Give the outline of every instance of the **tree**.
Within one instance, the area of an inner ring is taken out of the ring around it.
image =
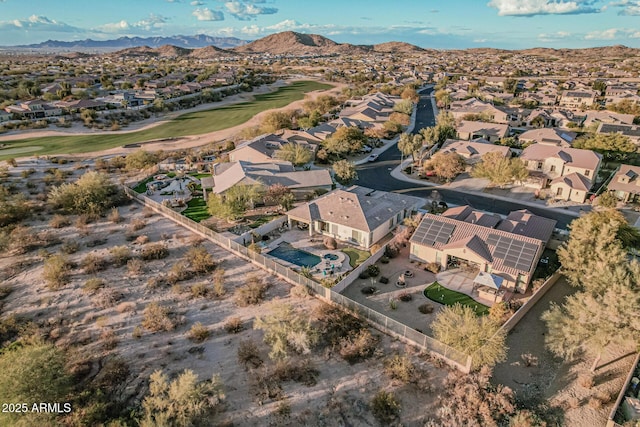
[[[440,89],[435,92],[435,96],[437,104],[440,107],[447,108],[451,102],[451,97],[449,93],[449,92],[444,89]]]
[[[263,133],[272,133],[277,131],[281,129],[290,129],[292,126],[292,120],[295,115],[295,111],[273,111],[265,114],[264,118],[262,120],[260,128]]]
[[[300,117],[297,121],[298,127],[306,130],[317,126],[320,121],[322,116],[318,110],[314,110],[307,116]]]
[[[127,155],[125,161],[126,169],[131,170],[141,170],[153,166],[158,162],[158,158],[156,154],[143,150],[139,150]]]
[[[413,111],[413,102],[409,99],[403,99],[403,100],[399,102],[394,105],[393,110],[396,112],[402,113],[407,115],[411,115]]]
[[[554,353],[560,356],[572,358],[581,350],[594,358],[590,371],[595,372],[605,349],[612,344],[617,344],[627,349],[637,351],[640,338],[640,318],[637,313],[640,306],[640,264],[633,260],[629,265],[617,264],[599,272],[608,284],[597,292],[586,290],[568,297],[563,305],[552,305],[551,309],[543,313],[542,319],[546,322],[549,330],[545,338],[546,345]]]
[[[508,78],[503,81],[503,88],[505,93],[515,94],[515,93],[517,89],[517,80],[510,78]]]
[[[419,96],[415,88],[407,85],[400,95],[403,100],[409,100],[412,102],[418,102],[419,98]]]
[[[142,402],[143,416],[140,422],[140,427],[165,426],[171,426],[184,427],[211,422],[210,416],[219,406],[225,397],[220,379],[214,375],[211,380],[199,383],[197,375],[192,370],[184,370],[173,382],[168,382],[167,376],[160,371],[155,371],[150,378],[149,393]]]
[[[260,198],[262,186],[257,185],[236,185],[228,189],[223,195],[213,194],[208,198],[207,203],[208,211],[211,215],[231,221],[235,220],[242,216],[248,208],[253,208],[256,202]]]
[[[333,170],[337,181],[341,184],[346,185],[357,178],[357,173],[355,168],[355,164],[346,160],[339,160],[333,164]]]
[[[415,134],[413,135],[405,133],[402,133],[399,138],[398,143],[398,149],[406,156],[412,155],[415,163],[419,158],[419,153],[422,147],[423,141],[424,139],[421,134]]]
[[[453,180],[454,178],[465,170],[465,163],[463,158],[457,153],[451,153],[439,152],[432,156],[427,164],[427,168],[433,170],[436,176],[449,182]]]
[[[602,271],[627,262],[627,252],[624,248],[637,246],[639,241],[638,231],[629,225],[623,215],[618,211],[612,209],[604,211],[593,211],[571,222],[569,226],[571,232],[569,240],[557,250],[563,273],[572,285],[584,288],[589,288],[597,292],[608,285],[603,279]]]
[[[295,199],[289,188],[279,183],[269,186],[265,194],[264,199],[266,203],[275,204],[279,204],[285,210],[290,210]]]
[[[475,178],[485,178],[490,180],[492,184],[502,187],[515,181],[522,182],[528,177],[528,171],[522,160],[517,158],[513,159],[505,157],[502,152],[489,152],[483,155],[481,162],[476,165],[471,172],[471,176]]]
[[[323,144],[324,148],[329,152],[340,156],[344,156],[361,150],[368,140],[368,139],[364,134],[362,130],[355,126],[349,127],[344,126],[337,129],[331,137],[326,138]]]
[[[49,201],[54,207],[62,209],[70,213],[79,214],[100,215],[117,204],[122,199],[122,194],[116,185],[112,183],[108,176],[105,174],[93,171],[89,171],[84,174],[74,183],[66,183],[52,189],[49,194]]]
[[[541,128],[545,126],[545,122],[544,118],[540,115],[538,115],[531,121],[531,125],[537,128]]]
[[[309,149],[302,145],[297,143],[289,143],[282,146],[282,148],[276,151],[275,156],[279,159],[291,162],[292,163],[297,166],[304,165],[312,160],[313,154]]]
[[[254,323],[254,329],[262,330],[264,333],[264,342],[271,346],[271,351],[268,355],[273,359],[287,359],[292,352],[299,354],[309,354],[313,346],[318,342],[319,336],[317,330],[313,327],[307,314],[303,312],[296,312],[291,305],[282,303],[274,302],[271,306],[270,314],[261,317],[257,317]]]
[[[410,123],[410,116],[406,114],[397,112],[395,112],[390,114],[389,119],[390,122],[393,122],[403,126],[408,126]]]
[[[471,307],[456,304],[452,306],[446,306],[437,314],[432,326],[432,330],[436,339],[462,352],[472,355],[474,368],[477,368],[484,365],[491,366],[506,359],[506,333],[500,328],[500,324],[488,316],[477,316]]]
[[[616,133],[610,133],[608,134],[592,134],[587,137],[579,138],[573,143],[573,147],[582,149],[591,150],[602,153],[607,161],[614,160],[624,160],[628,154],[637,152],[637,147],[627,136]]]
[[[65,402],[70,391],[71,379],[65,368],[66,357],[63,351],[53,345],[36,340],[18,343],[4,349],[0,356],[0,402],[17,403],[28,402],[29,410],[34,402]],[[0,425],[15,425],[19,420],[23,422],[29,421],[34,425],[48,425],[51,420],[51,414],[41,413],[33,414],[14,413],[2,411],[0,415]]]
[[[600,207],[607,209],[611,209],[617,207],[618,200],[612,191],[605,191],[599,196],[595,200],[595,204]]]

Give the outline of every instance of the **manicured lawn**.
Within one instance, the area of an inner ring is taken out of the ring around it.
[[[142,181],[137,185],[133,188],[136,192],[140,194],[145,193],[147,189],[146,184],[152,181],[153,179],[153,177],[151,176]]]
[[[349,256],[350,264],[353,269],[358,266],[362,263],[368,258],[370,257],[370,253],[366,251],[360,250],[353,248],[345,248],[341,250],[341,251]]]
[[[189,175],[198,179],[201,179],[205,177],[210,177],[212,176],[211,173],[206,173],[191,172]]]
[[[467,295],[456,291],[450,290],[444,287],[437,282],[433,283],[424,290],[424,295],[428,298],[436,302],[446,305],[453,305],[457,303],[473,308],[477,315],[486,315],[489,311],[489,307],[486,306],[477,302]]]
[[[208,218],[212,216],[208,212],[206,203],[203,198],[192,198],[187,204],[187,209],[182,212],[183,215],[195,221],[195,222],[199,222]]]
[[[275,218],[280,215],[265,215],[256,219],[251,223],[249,225],[250,228],[254,229],[260,227],[260,226],[269,222]]]
[[[255,100],[216,108],[211,110],[189,113],[177,117],[169,122],[146,130],[122,134],[111,134],[45,137],[32,138],[13,141],[5,141],[6,148],[15,154],[2,154],[3,150],[0,150],[0,160],[16,156],[15,149],[22,149],[19,156],[80,153],[98,151],[124,145],[159,139],[202,134],[229,128],[244,123],[260,112],[271,109],[283,107],[294,101],[304,99],[304,94],[311,91],[327,89],[332,86],[312,81],[299,81],[271,93],[255,95]]]

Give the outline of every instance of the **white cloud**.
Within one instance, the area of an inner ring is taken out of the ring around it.
[[[607,30],[597,31],[593,31],[586,34],[584,38],[587,40],[616,40],[633,39],[640,38],[640,33],[637,29],[621,28],[612,28]]]
[[[503,16],[527,16],[557,14],[569,14],[596,13],[601,11],[601,8],[595,7],[597,0],[502,0],[492,0],[486,5],[498,10],[498,15]]]
[[[259,6],[256,4],[264,3],[264,0],[233,0],[225,3],[225,7],[230,14],[239,20],[249,20],[254,19],[259,15],[274,14],[278,12],[278,8]]]
[[[201,6],[205,4],[203,1],[195,0],[189,3],[191,4],[189,5],[194,6]]]
[[[608,5],[610,7],[615,7],[620,8],[618,15],[629,16],[640,16],[640,1],[636,0],[622,0],[617,2],[613,2]]]
[[[194,15],[198,21],[220,21],[224,20],[224,16],[223,12],[210,10],[210,9],[205,7],[203,8],[196,8],[192,13],[193,17]]]
[[[538,35],[538,39],[539,41],[547,43],[565,39],[569,38],[572,34],[568,32],[562,31],[557,31],[559,32],[549,33],[542,33]]]
[[[9,21],[0,21],[0,30],[11,30],[22,29],[32,31],[39,31],[62,32],[68,33],[83,32],[83,29],[69,25],[65,23],[50,19],[44,16],[32,15],[29,18],[22,20],[17,19]]]
[[[95,30],[108,33],[121,33],[146,31],[150,31],[156,29],[161,29],[167,21],[168,19],[160,15],[152,14],[149,17],[136,22],[130,23],[128,21],[124,20],[114,23],[109,23],[98,26]]]

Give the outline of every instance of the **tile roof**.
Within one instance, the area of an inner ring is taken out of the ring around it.
[[[543,161],[548,158],[553,157],[562,159],[566,164],[570,166],[592,170],[596,169],[602,157],[601,155],[592,151],[572,148],[566,148],[542,144],[534,144],[524,149],[520,157],[523,160],[530,160]]]
[[[583,191],[589,191],[592,185],[591,181],[587,178],[581,174],[575,172],[568,175],[558,177],[551,181],[551,184],[563,183],[569,187],[576,190]]]
[[[607,187],[609,190],[620,191],[636,194],[640,194],[640,167],[636,166],[628,165],[623,164],[611,180]],[[620,181],[624,176],[624,182]]]
[[[556,224],[555,220],[549,218],[538,216],[527,210],[525,209],[510,212],[506,219],[501,221],[496,228],[496,229],[512,233],[537,239],[546,243],[550,239]]]

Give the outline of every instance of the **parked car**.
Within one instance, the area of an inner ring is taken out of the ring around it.
[[[368,153],[372,151],[372,147],[368,146],[369,145],[365,145],[362,147],[362,151]]]
[[[367,159],[368,162],[373,162],[377,160],[379,156],[379,154],[371,154]]]

